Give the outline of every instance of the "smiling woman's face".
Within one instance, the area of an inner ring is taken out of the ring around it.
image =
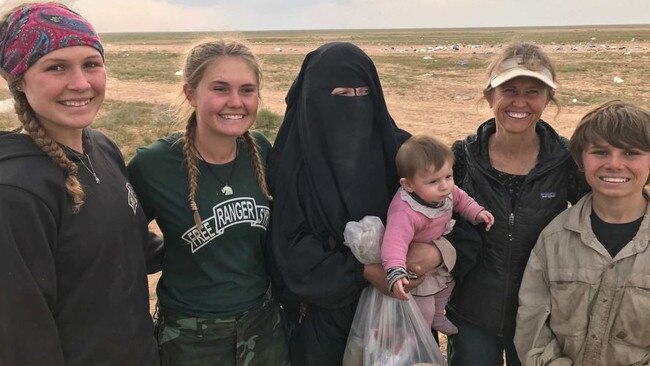
[[[51,52],[41,58],[25,72],[21,86],[31,107],[44,128],[52,138],[58,141],[69,133],[83,128],[91,124],[104,99],[106,82],[106,75],[102,56],[96,49],[88,46],[72,46],[59,49]]]
[[[496,119],[497,124],[497,128],[509,133],[517,134],[534,132],[536,122],[540,119],[542,114],[550,100],[550,88],[541,81],[535,78],[523,76],[512,79],[496,87],[487,99]]]
[[[197,123],[197,134],[231,138],[243,135],[255,122],[259,103],[259,87],[255,71],[245,59],[235,56],[224,56],[216,59],[207,67],[199,83],[195,89],[186,86],[184,90],[190,105],[196,109]]]

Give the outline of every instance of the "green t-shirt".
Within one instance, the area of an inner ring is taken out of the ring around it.
[[[174,315],[211,318],[231,316],[247,310],[263,297],[269,285],[269,278],[264,265],[264,242],[270,214],[269,203],[262,193],[253,169],[247,144],[240,138],[238,154],[235,161],[223,165],[209,164],[199,160],[199,174],[196,200],[203,223],[202,231],[197,231],[188,201],[188,174],[182,151],[181,133],[176,133],[138,150],[128,167],[131,182],[137,193],[148,220],[156,220],[163,234],[165,242],[165,254],[163,262],[163,272],[158,284],[157,293],[161,310]],[[262,134],[254,133],[264,163],[270,149],[270,143]],[[233,191],[231,196],[221,192],[223,185],[215,176],[222,181],[228,180],[232,170],[232,178],[228,182]]]

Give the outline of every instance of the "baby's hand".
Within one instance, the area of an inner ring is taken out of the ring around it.
[[[493,215],[488,211],[486,210],[482,210],[477,216],[477,221],[480,222],[484,222],[486,225],[486,231],[489,231],[495,220]]]
[[[407,277],[403,277],[395,282],[391,290],[391,293],[392,297],[402,300],[406,301],[409,300],[409,296],[406,292],[404,288],[405,286],[409,285],[409,281]]]

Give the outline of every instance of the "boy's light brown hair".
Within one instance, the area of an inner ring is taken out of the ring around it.
[[[577,126],[570,140],[570,151],[579,168],[583,169],[582,153],[591,144],[606,142],[612,146],[620,149],[633,148],[648,152],[650,151],[650,112],[642,108],[617,100],[612,100],[589,112],[583,117]]]
[[[454,162],[454,157],[450,148],[440,141],[432,137],[424,135],[414,135],[402,144],[396,155],[396,165],[398,174],[401,178],[412,179],[418,172],[425,171],[429,171],[433,168],[433,172],[438,171],[447,161],[452,166]]]

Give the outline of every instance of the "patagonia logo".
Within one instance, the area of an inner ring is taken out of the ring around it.
[[[541,192],[540,196],[541,196],[542,200],[543,199],[555,198],[556,196],[556,192]]]

